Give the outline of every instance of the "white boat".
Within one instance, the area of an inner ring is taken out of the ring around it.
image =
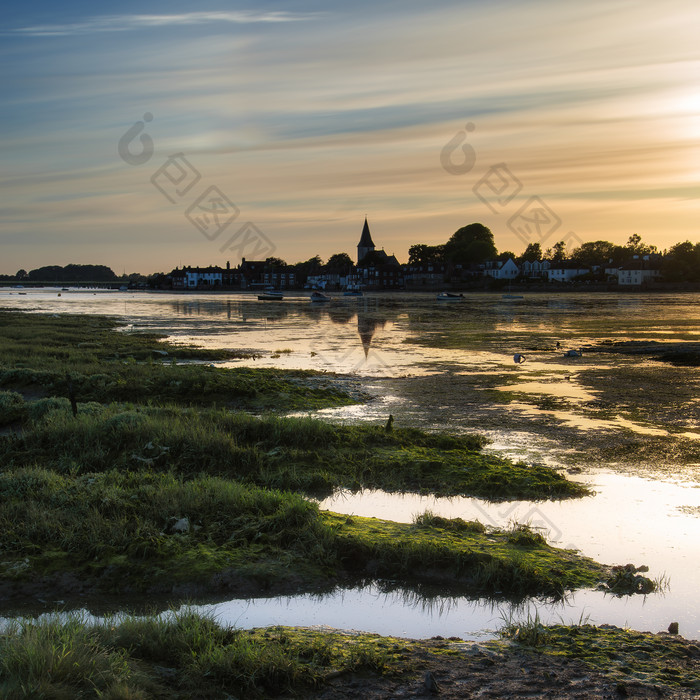
[[[310,297],[310,302],[330,302],[331,298],[323,293],[318,291],[314,291]]]
[[[437,295],[437,301],[460,301],[464,299],[464,295],[460,293],[460,294],[448,292],[442,292]]]

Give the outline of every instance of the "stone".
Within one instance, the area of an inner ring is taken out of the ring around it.
[[[433,673],[429,671],[427,671],[424,678],[424,685],[427,691],[432,694],[439,694],[439,686],[437,682]]]
[[[171,528],[173,532],[188,532],[190,529],[190,523],[188,518],[182,518],[173,524]]]

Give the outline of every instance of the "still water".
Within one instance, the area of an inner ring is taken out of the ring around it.
[[[372,398],[369,403],[318,412],[323,418],[336,421],[384,421],[390,412],[398,423],[459,432],[479,430],[493,439],[488,450],[515,458],[557,465],[568,463],[573,452],[568,434],[639,435],[672,440],[669,425],[652,417],[623,416],[610,412],[593,417],[583,409],[603,393],[597,386],[577,380],[588,372],[619,372],[624,368],[655,367],[650,360],[585,352],[571,361],[561,352],[607,341],[696,342],[700,337],[698,295],[535,294],[509,301],[498,295],[476,295],[456,304],[441,304],[431,294],[369,295],[357,299],[338,296],[328,304],[311,304],[306,293],[291,293],[283,302],[263,302],[249,294],[214,295],[29,289],[0,291],[0,306],[54,313],[96,313],[118,316],[128,331],[154,330],[180,342],[251,351],[255,358],[227,363],[317,370],[350,374]],[[569,476],[591,485],[596,495],[581,500],[549,503],[513,502],[490,504],[478,499],[448,499],[367,492],[360,494],[338,493],[320,506],[339,512],[406,521],[427,509],[444,516],[476,519],[496,527],[524,521],[542,529],[555,546],[573,548],[606,564],[648,564],[651,577],[666,577],[664,593],[620,599],[594,591],[579,591],[557,605],[534,600],[526,604],[545,620],[590,621],[658,631],[678,620],[683,636],[700,639],[700,492],[695,471],[686,464],[665,464],[661,474],[602,462],[579,448],[577,473]],[[342,589],[332,594],[236,600],[201,607],[227,623],[247,627],[272,624],[321,625],[416,637],[437,635],[482,638],[491,634],[513,610],[489,601],[444,597],[428,602],[405,592],[386,592],[372,586],[360,589]],[[483,395],[484,387],[493,395],[505,391],[561,403],[535,405],[524,399],[501,403],[466,398]],[[696,382],[698,369],[686,368],[673,374],[673,382]],[[682,435],[700,439],[700,427],[691,415]],[[513,353],[525,354],[527,362],[515,365]]]

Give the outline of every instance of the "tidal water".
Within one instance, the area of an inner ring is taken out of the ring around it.
[[[283,302],[264,302],[249,294],[183,294],[78,290],[0,290],[0,306],[53,313],[92,313],[116,316],[125,323],[125,332],[157,331],[177,342],[252,351],[256,357],[224,364],[313,369],[350,375],[373,399],[364,404],[315,412],[324,419],[346,422],[384,422],[390,412],[398,423],[433,429],[483,432],[493,440],[488,450],[510,457],[556,465],[568,462],[572,448],[556,430],[672,438],[665,422],[611,411],[594,417],[579,408],[596,399],[599,391],[576,380],[588,370],[611,372],[651,360],[589,353],[570,361],[562,352],[605,341],[646,340],[692,342],[700,338],[700,295],[592,294],[534,294],[512,301],[497,295],[473,295],[458,303],[438,302],[432,294],[367,295],[356,299],[337,296],[328,304],[312,304],[305,293],[291,293]],[[552,544],[573,549],[607,564],[648,564],[651,578],[663,577],[663,592],[620,599],[590,590],[576,592],[557,604],[534,600],[517,609],[485,600],[444,597],[427,601],[406,592],[384,592],[379,586],[340,589],[331,594],[237,600],[201,606],[224,622],[244,627],[274,624],[321,625],[416,637],[456,635],[465,638],[488,638],[509,615],[535,611],[546,621],[609,623],[641,630],[660,631],[676,620],[684,637],[700,639],[700,492],[695,471],[670,459],[658,473],[605,462],[585,453],[577,455],[579,470],[568,477],[590,484],[596,495],[575,501],[487,503],[479,499],[447,499],[368,492],[357,494],[339,492],[320,506],[338,512],[407,521],[427,509],[444,516],[478,520],[496,527],[524,521],[542,529]],[[465,399],[484,390],[527,395],[556,403],[536,405],[522,401],[478,405]],[[695,381],[700,370],[686,367],[673,375],[674,382]],[[700,428],[688,419],[684,437],[700,439]],[[515,365],[513,354],[525,354],[526,363]]]

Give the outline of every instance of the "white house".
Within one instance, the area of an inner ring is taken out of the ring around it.
[[[177,270],[172,273],[173,287],[178,288],[193,289],[201,287],[209,288],[221,286],[223,279],[223,268],[211,266],[206,268],[199,268],[185,267],[181,270]]]
[[[570,262],[555,263],[547,271],[547,277],[548,281],[567,282],[574,280],[576,278],[590,273],[590,269]]]
[[[487,261],[484,266],[484,275],[493,277],[495,279],[501,279],[512,280],[519,276],[520,270],[512,258],[509,258],[506,262],[498,261]]]
[[[520,266],[521,274],[529,278],[547,278],[547,272],[551,266],[550,262],[547,260],[537,260],[535,261],[523,261]]]
[[[660,268],[647,260],[636,260],[618,269],[618,285],[637,286],[654,281],[661,277]]]

